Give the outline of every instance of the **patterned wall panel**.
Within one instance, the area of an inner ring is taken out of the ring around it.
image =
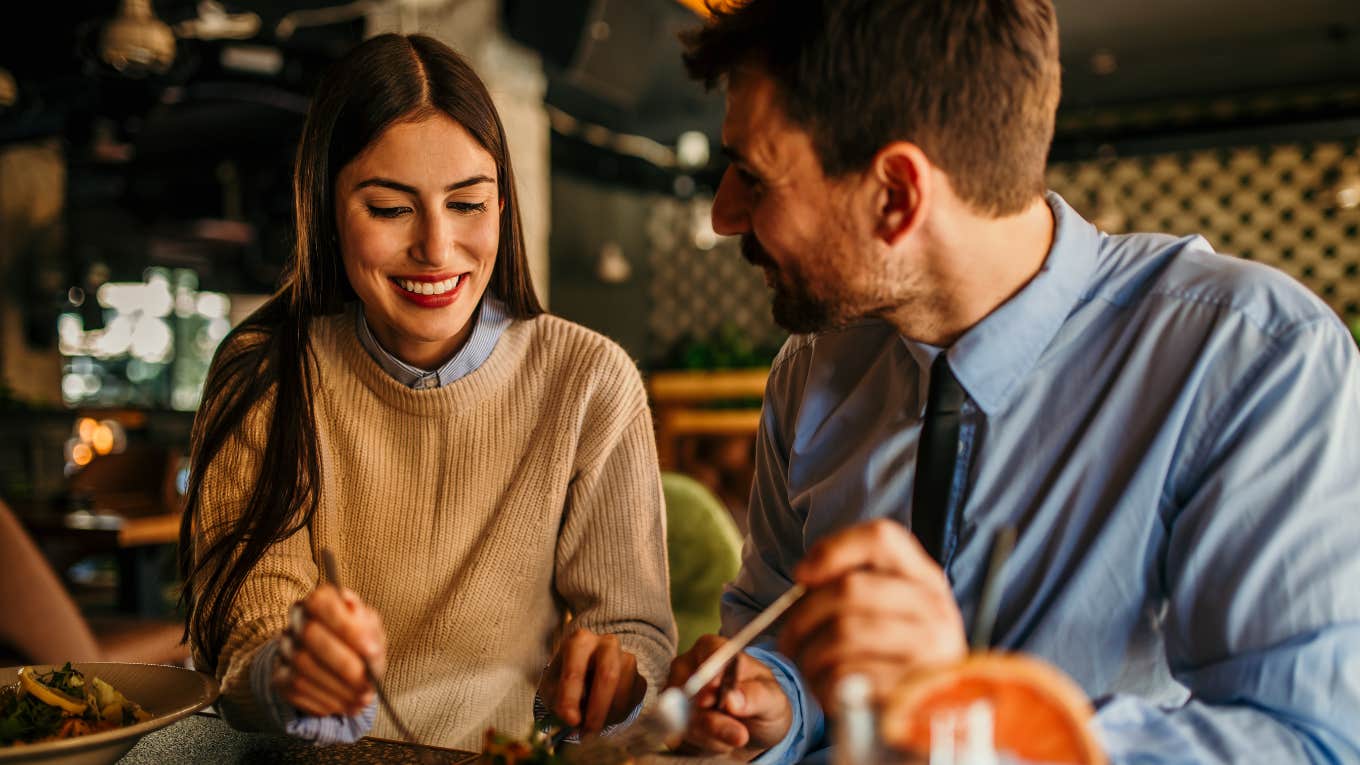
[[[1306,284],[1347,320],[1360,316],[1360,140],[1286,144],[1059,163],[1050,166],[1047,182],[1081,213],[1107,232],[1157,231],[1175,234],[1202,234],[1216,250],[1274,265]],[[769,292],[759,271],[744,263],[735,240],[714,238],[706,222],[712,199],[697,197],[689,201],[667,200],[653,206],[648,226],[652,272],[650,325],[651,347],[664,350],[689,337],[708,339],[729,326],[760,346],[786,336],[770,319]]]
[[[690,200],[665,199],[652,206],[647,228],[653,278],[650,287],[651,309],[649,317],[650,346],[662,355],[687,339],[708,340],[725,332],[738,334],[757,347],[779,343],[788,334],[775,325],[771,316],[770,293],[760,272],[741,257],[737,239],[715,237],[709,221],[712,199],[698,196]]]
[[[1360,317],[1360,142],[1352,140],[1198,151],[1118,159],[1056,163],[1049,168],[1048,184],[1103,230],[1110,232],[1159,231],[1175,234],[1201,233],[1217,250],[1266,263],[1284,270],[1312,289],[1345,318]]]

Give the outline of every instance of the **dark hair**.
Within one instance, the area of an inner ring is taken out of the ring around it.
[[[308,329],[313,318],[342,311],[345,301],[355,297],[340,261],[336,233],[334,185],[338,172],[393,124],[442,112],[463,126],[496,161],[499,198],[504,201],[498,251],[489,286],[516,318],[529,318],[542,312],[531,283],[505,133],[488,91],[466,61],[447,46],[427,36],[386,34],[362,42],[327,71],[309,108],[294,166],[295,250],[278,292],[228,336],[214,359],[195,424],[186,508],[180,534],[180,566],[185,582],[180,602],[188,611],[186,634],[199,648],[211,671],[231,629],[231,609],[248,574],[269,548],[308,526],[318,508],[321,478],[312,390],[315,373]],[[204,476],[226,441],[242,428],[249,412],[272,395],[273,405],[259,473],[244,510],[225,527],[206,534],[202,522]]]
[[[788,116],[810,133],[826,174],[836,176],[865,169],[883,146],[898,139],[914,142],[948,175],[956,193],[977,210],[997,216],[1017,212],[1045,190],[1044,173],[1060,89],[1057,23],[1051,0],[753,0],[711,8],[712,22],[681,36],[687,47],[685,62],[690,74],[711,87],[738,66],[757,65],[774,80]]]

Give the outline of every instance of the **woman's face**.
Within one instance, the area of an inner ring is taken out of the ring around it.
[[[407,363],[427,370],[440,365],[458,351],[472,330],[471,318],[489,282],[499,246],[499,222],[503,204],[498,195],[497,168],[493,158],[462,126],[441,112],[420,120],[394,123],[338,173],[335,192],[338,240],[347,278],[362,302],[368,324],[383,347]]]

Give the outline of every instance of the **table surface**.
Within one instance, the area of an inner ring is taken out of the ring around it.
[[[217,716],[200,712],[146,736],[119,761],[119,765],[196,765],[209,762],[214,763],[274,765],[291,765],[295,763],[319,763],[323,765],[364,765],[371,763],[425,765],[460,765],[482,762],[480,754],[366,738],[355,744],[319,747],[281,735],[243,733],[233,729]],[[727,760],[661,756],[654,756],[642,760],[653,765],[729,765]]]

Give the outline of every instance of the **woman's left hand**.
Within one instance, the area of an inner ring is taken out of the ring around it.
[[[599,635],[581,627],[567,637],[545,673],[538,695],[566,725],[578,727],[583,734],[596,733],[606,726],[624,721],[641,702],[647,689],[647,682],[638,672],[635,656],[623,650],[617,637],[611,634]]]

